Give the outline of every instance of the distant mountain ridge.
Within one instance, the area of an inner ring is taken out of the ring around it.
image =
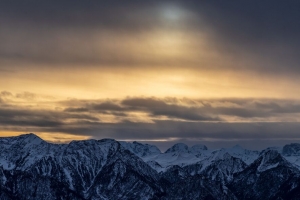
[[[73,141],[68,144],[53,144],[45,141],[33,134],[27,134],[14,137],[0,137],[0,200],[29,199],[78,199],[82,200],[91,199],[99,199],[103,200],[114,199],[222,199],[300,199],[300,144],[288,144],[281,148],[268,148],[262,151],[255,151],[244,149],[238,145],[227,149],[210,150],[204,145],[200,144],[190,147],[182,143],[175,144],[163,153],[154,145],[144,144],[137,142],[119,142],[113,139]]]

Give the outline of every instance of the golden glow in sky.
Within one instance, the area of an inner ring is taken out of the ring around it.
[[[226,4],[205,3],[196,1],[186,2],[146,1],[135,4],[127,2],[117,4],[107,2],[106,4],[72,3],[66,9],[41,3],[30,6],[30,12],[23,6],[6,4],[0,7],[0,41],[0,136],[14,135],[26,132],[35,132],[45,139],[58,142],[97,137],[112,137],[130,140],[134,138],[151,141],[171,141],[171,138],[197,138],[197,135],[186,136],[174,133],[178,131],[200,134],[199,130],[206,124],[215,123],[234,123],[253,123],[254,128],[246,126],[249,130],[260,129],[254,124],[262,122],[298,123],[300,112],[298,102],[300,98],[299,87],[300,83],[299,56],[294,52],[299,52],[299,31],[293,21],[297,16],[282,15],[274,10],[256,10],[255,6],[238,3],[236,9]],[[204,130],[199,138],[218,140],[222,136],[203,135],[208,131]],[[164,128],[163,123],[177,123],[169,127],[181,127],[175,130]],[[229,128],[228,132],[242,132],[238,125]],[[138,134],[139,130],[148,130],[148,135],[143,137]],[[259,13],[256,17],[251,16],[252,9]],[[281,20],[274,21],[269,16],[278,16]],[[213,134],[221,133],[224,127],[214,131]],[[215,130],[211,126],[206,130]]]

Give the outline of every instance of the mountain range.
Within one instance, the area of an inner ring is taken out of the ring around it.
[[[194,199],[238,200],[243,199],[300,199],[300,144],[293,143],[280,147],[272,147],[259,151],[247,150],[237,145],[231,148],[223,148],[215,150],[210,150],[204,145],[200,144],[190,147],[182,143],[175,144],[163,153],[154,145],[144,144],[137,142],[124,142],[111,139],[74,141],[67,144],[55,144],[44,141],[33,133],[12,137],[0,137],[0,200],[63,199],[85,200],[152,199],[168,200],[173,199],[183,200]]]

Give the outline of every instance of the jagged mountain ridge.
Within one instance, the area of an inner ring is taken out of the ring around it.
[[[233,181],[228,185],[239,199],[260,199],[262,196],[265,199],[299,199],[300,195],[300,171],[295,166],[290,163],[275,150],[267,150],[262,152],[257,160],[256,160],[244,170],[234,175]]]
[[[34,134],[27,134],[16,137],[0,138],[0,199],[144,199],[280,199],[300,199],[300,174],[297,162],[290,162],[291,158],[298,158],[298,144],[292,144],[276,149],[269,148],[260,152],[243,149],[239,145],[228,149],[208,150],[206,146],[200,144],[190,147],[182,143],[176,144],[163,153],[155,146],[136,142],[131,143],[125,142],[119,142],[112,139],[74,141],[68,144],[52,144],[44,141]],[[270,185],[268,178],[272,180]]]

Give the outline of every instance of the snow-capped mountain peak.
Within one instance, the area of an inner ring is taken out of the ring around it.
[[[201,153],[203,151],[208,150],[208,149],[205,145],[199,144],[195,145],[193,145],[193,146],[189,148],[189,152],[193,153],[194,154]]]
[[[260,160],[260,163],[257,169],[260,173],[261,172],[277,167],[277,166],[282,164],[286,164],[291,165],[275,150],[266,150],[261,153],[259,158],[257,159]]]
[[[174,145],[165,152],[166,153],[188,153],[189,151],[189,149],[187,145],[183,143],[178,143]]]
[[[284,157],[279,148],[269,148],[260,152],[248,150],[238,146],[230,148],[222,148],[214,151],[208,150],[203,144],[190,147],[182,143],[176,144],[163,154],[156,146],[134,142],[130,143],[117,141],[112,139],[73,141],[68,144],[57,144],[47,143],[32,133],[20,136],[14,137],[0,138],[0,199],[25,199],[24,195],[32,196],[36,199],[74,199],[78,200],[95,199],[160,199],[164,200],[173,199],[259,199],[284,199],[288,195],[293,199],[297,199],[300,195],[300,170],[285,157],[291,159],[298,158],[296,153]],[[289,148],[293,148],[293,152],[297,152],[297,144],[290,144]]]
[[[282,150],[282,154],[286,156],[295,156],[293,155],[299,156],[300,154],[300,144],[296,143],[292,143],[288,145],[285,145]]]
[[[156,146],[147,144],[143,144],[135,141],[131,143],[129,142],[121,142],[123,141],[119,142],[125,149],[127,149],[138,156],[142,158],[152,156],[159,155],[161,152]]]

